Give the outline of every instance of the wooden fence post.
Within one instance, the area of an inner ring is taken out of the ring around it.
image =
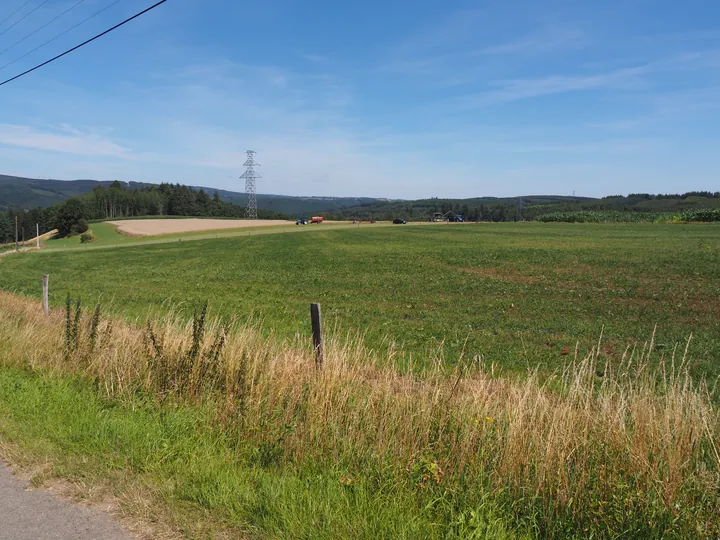
[[[49,275],[45,274],[47,275],[43,275],[43,298],[42,302],[43,304],[43,311],[45,315],[49,315]]]
[[[321,369],[324,360],[323,339],[322,335],[321,314],[320,303],[311,303],[311,316],[312,332],[315,355],[317,369]]]

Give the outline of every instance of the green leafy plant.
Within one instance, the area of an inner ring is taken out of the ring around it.
[[[645,222],[652,223],[679,222],[713,222],[720,221],[720,209],[699,209],[685,211],[678,213],[665,212],[599,211],[577,211],[555,212],[540,215],[535,218],[536,221],[547,222],[590,223],[641,223]]]

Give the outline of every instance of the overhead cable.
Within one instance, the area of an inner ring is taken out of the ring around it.
[[[73,26],[38,46],[12,61],[1,66],[0,67],[0,71],[12,65],[44,47],[70,32],[78,27],[109,9],[121,1],[122,0],[115,0],[115,1],[81,21]]]
[[[32,1],[33,0],[26,0],[23,4],[10,14],[1,21],[0,20],[0,25],[4,24],[7,21],[11,19],[14,15],[20,11]]]
[[[0,82],[0,86],[7,84],[59,59],[88,44],[113,31],[167,2],[167,0],[160,0],[160,1],[140,12],[97,35],[74,47],[40,64],[39,64],[28,70],[2,82]]]
[[[7,32],[13,28],[18,24],[24,20],[29,16],[31,15],[41,7],[50,1],[51,0],[44,0],[38,5],[33,9],[10,26],[6,29],[4,31],[0,32],[0,36],[4,35]]]
[[[28,39],[54,22],[87,0],[80,0],[74,4],[70,7],[49,21],[32,32],[10,46],[0,51],[0,55],[1,55]]]

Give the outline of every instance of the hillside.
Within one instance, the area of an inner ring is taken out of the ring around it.
[[[300,214],[309,214],[321,212],[334,212],[348,207],[376,203],[379,199],[363,197],[359,198],[349,197],[306,197],[263,194],[257,194],[258,208],[291,215]],[[242,206],[247,205],[247,197],[245,193],[234,192],[223,190],[215,190],[211,188],[201,188],[211,194],[217,191],[221,199]]]
[[[46,208],[73,197],[87,193],[99,186],[109,187],[112,181],[35,179],[4,175],[0,175],[0,211],[16,208],[30,208],[41,207]],[[336,211],[343,208],[375,202],[379,199],[348,197],[301,197],[267,194],[258,194],[258,208],[292,215],[299,214],[309,214],[322,211]],[[196,190],[204,189],[211,196],[216,190],[222,200],[243,206],[247,203],[247,196],[243,193],[198,186],[192,186]],[[134,182],[120,182],[127,189],[140,188],[151,184]]]
[[[265,194],[257,194],[258,208],[290,216],[321,214],[329,218],[348,219],[392,219],[396,217],[412,220],[426,220],[436,212],[455,212],[472,221],[507,221],[533,219],[541,215],[557,212],[598,211],[645,212],[676,212],[699,209],[720,208],[720,193],[700,192],[690,192],[683,194],[662,195],[642,194],[618,195],[599,198],[549,195],[532,195],[516,197],[478,197],[463,199],[436,198],[415,200],[394,200],[366,197],[306,197]],[[16,208],[50,207],[69,198],[87,193],[99,186],[109,187],[111,181],[79,180],[70,181],[35,179],[0,175],[0,211]],[[217,191],[221,200],[241,206],[247,205],[247,196],[243,193],[205,187],[191,186],[194,191],[204,190],[209,196]],[[119,182],[127,189],[139,189],[153,184],[133,182]]]
[[[69,181],[32,179],[5,175],[0,175],[0,210],[5,210],[14,207],[30,208],[35,207],[48,207],[75,196],[81,195],[90,191],[96,186],[104,183],[91,180],[77,180]]]
[[[398,217],[410,220],[425,220],[437,212],[445,213],[452,212],[463,215],[467,221],[498,221],[531,220],[541,215],[557,212],[598,211],[640,212],[676,212],[690,210],[713,208],[720,208],[720,193],[698,192],[690,192],[684,194],[664,195],[636,194],[598,198],[544,195],[536,195],[507,198],[485,197],[462,199],[446,199],[438,198],[409,201],[373,201],[331,212],[329,217],[366,219],[371,218],[382,220]]]

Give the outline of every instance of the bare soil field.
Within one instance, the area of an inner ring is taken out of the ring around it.
[[[134,236],[148,236],[217,230],[286,225],[294,223],[290,221],[278,220],[235,220],[213,219],[200,219],[191,218],[187,219],[165,219],[121,220],[108,222],[111,224],[117,226],[120,231],[126,234]]]

